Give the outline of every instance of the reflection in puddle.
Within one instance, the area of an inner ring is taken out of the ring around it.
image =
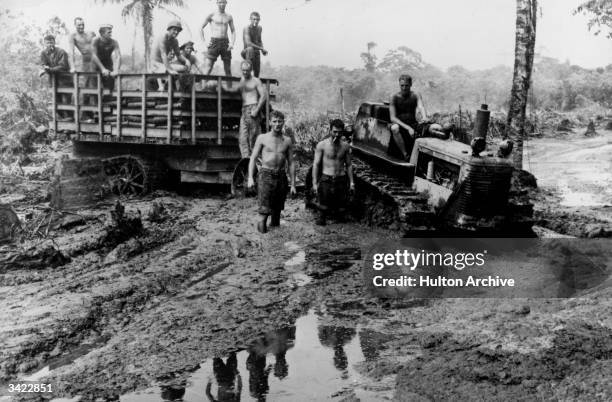
[[[169,387],[154,387],[141,392],[128,394],[121,397],[122,402],[135,402],[171,400],[196,401],[262,401],[266,400],[279,401],[339,400],[350,394],[363,400],[378,400],[382,397],[379,388],[377,394],[370,390],[376,383],[359,374],[355,368],[356,364],[376,357],[384,336],[376,332],[354,328],[323,325],[324,317],[312,310],[307,315],[297,319],[296,325],[267,333],[245,349],[223,358],[206,359],[186,383],[169,391]]]

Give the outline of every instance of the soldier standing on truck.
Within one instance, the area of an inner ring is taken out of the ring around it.
[[[270,226],[280,226],[280,213],[284,206],[288,188],[286,169],[286,164],[289,163],[290,187],[291,196],[296,194],[295,181],[295,165],[293,155],[293,142],[289,137],[283,136],[284,114],[278,111],[272,111],[270,118],[271,131],[257,137],[249,163],[247,187],[252,188],[254,184],[254,175],[256,160],[261,156],[262,163],[258,173],[258,195],[260,220],[257,225],[257,229],[262,233],[267,233],[267,219],[271,214]]]
[[[390,118],[391,124],[390,128],[394,139],[405,159],[409,159],[414,142],[417,136],[422,135],[422,126],[417,120],[417,111],[420,113],[423,120],[427,120],[426,112],[419,100],[419,95],[411,91],[412,81],[412,77],[403,73],[399,78],[400,91],[392,96],[389,103]]]
[[[318,196],[319,204],[319,215],[316,222],[317,225],[325,225],[327,216],[331,213],[341,220],[345,218],[346,207],[348,200],[348,194],[354,192],[355,187],[353,176],[349,142],[341,141],[345,133],[345,127],[343,121],[338,118],[330,122],[331,136],[319,142],[316,146],[312,173],[313,177],[313,191]],[[319,176],[321,163],[322,165],[322,173],[319,181]]]
[[[51,84],[52,75],[56,73],[67,72],[70,70],[69,59],[67,52],[60,48],[55,46],[55,37],[51,35],[44,36],[44,43],[45,49],[41,52],[40,61],[42,68],[39,75],[42,77],[45,73],[49,75],[49,81]],[[57,86],[72,87],[74,83],[70,77],[61,77],[56,77]],[[71,94],[60,93],[56,96],[60,104],[71,104]],[[63,121],[72,121],[74,117],[70,117],[70,112],[61,109],[58,113],[59,119]]]
[[[92,58],[92,44],[96,34],[93,31],[85,32],[85,26],[83,18],[77,16],[74,20],[76,31],[70,35],[68,39],[69,43],[69,60],[71,68],[69,72],[73,73],[77,71],[75,60],[75,48],[80,52],[82,61],[80,72],[94,72],[94,66]],[[88,75],[85,79],[85,88],[96,88],[96,77],[92,75]],[[95,96],[89,95],[84,95],[84,100],[87,105],[95,106]],[[93,116],[92,112],[83,112],[84,122],[86,123],[93,122]]]
[[[242,78],[237,88],[224,88],[229,92],[240,92],[242,96],[242,111],[239,129],[239,146],[242,158],[246,158],[250,157],[256,138],[261,134],[261,111],[267,99],[267,94],[261,82],[258,78],[252,76],[252,66],[250,62],[245,60],[241,64]]]
[[[211,39],[207,51],[208,67],[205,74],[210,74],[218,57],[221,56],[223,63],[226,76],[231,76],[231,51],[234,46],[235,40],[235,30],[232,16],[224,11],[228,2],[225,0],[217,0],[218,10],[207,16],[202,26],[201,31],[202,40],[205,41],[204,29],[210,22],[211,28]],[[231,43],[227,34],[228,26],[231,32]]]
[[[243,33],[244,50],[241,53],[243,59],[250,61],[253,67],[253,75],[258,78],[260,74],[260,67],[261,63],[260,58],[260,51],[264,56],[269,53],[264,49],[262,41],[262,27],[259,26],[260,16],[258,12],[255,11],[250,14],[250,25],[244,28]]]
[[[99,29],[99,34],[100,36],[94,39],[92,45],[92,59],[95,65],[95,69],[102,74],[102,82],[105,89],[113,90],[115,76],[119,73],[121,65],[121,56],[118,42],[112,38],[112,32],[113,26],[109,24],[104,24]]]

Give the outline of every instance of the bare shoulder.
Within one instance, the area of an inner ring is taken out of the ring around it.
[[[208,22],[212,21],[213,18],[215,14],[215,12],[210,13],[205,19],[205,22]]]

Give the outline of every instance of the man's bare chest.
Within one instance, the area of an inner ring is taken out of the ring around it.
[[[230,16],[226,14],[213,14],[211,21],[214,25],[220,26],[224,26],[228,24],[230,20]]]

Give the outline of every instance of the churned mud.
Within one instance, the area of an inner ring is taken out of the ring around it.
[[[362,289],[362,261],[370,246],[382,239],[396,239],[397,232],[352,222],[316,226],[302,199],[288,200],[280,227],[263,236],[254,229],[257,218],[255,199],[233,199],[223,195],[190,196],[161,191],[139,199],[112,200],[73,212],[50,209],[45,188],[46,180],[4,177],[0,203],[10,203],[22,222],[17,240],[0,246],[0,385],[26,379],[54,384],[54,394],[23,394],[13,399],[161,401],[166,400],[309,400],[366,401],[391,400],[610,400],[612,396],[612,298],[610,266],[601,285],[572,299],[418,299],[386,300],[369,297]],[[566,193],[556,187],[553,176],[568,176],[559,167],[535,162],[552,159],[553,151],[575,146],[573,156],[581,154],[582,138],[558,148],[555,140],[533,144],[526,165],[537,176],[540,189],[534,193],[543,236],[574,235],[609,230],[610,214],[604,196],[609,189],[611,169],[599,168],[602,181],[583,185],[598,205],[570,207]],[[594,143],[584,158],[603,159],[609,136],[585,139]],[[576,192],[574,180],[567,183]]]

